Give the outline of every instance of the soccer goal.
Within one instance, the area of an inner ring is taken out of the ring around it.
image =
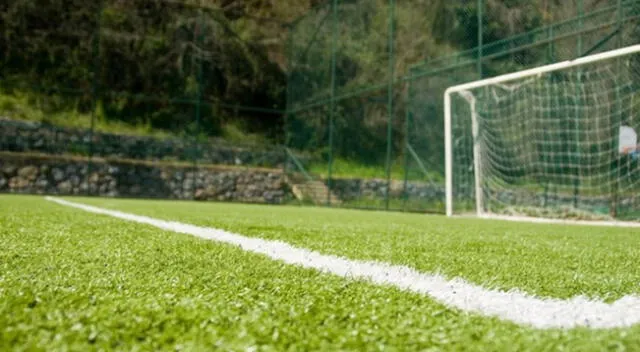
[[[598,221],[640,220],[640,152],[637,135],[640,131],[640,44],[629,47],[451,87],[446,90],[444,98],[445,114],[446,211],[448,216],[470,212],[482,217],[551,219],[561,220],[574,219]]]

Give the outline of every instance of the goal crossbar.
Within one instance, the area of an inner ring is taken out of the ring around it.
[[[640,45],[634,45],[618,49],[574,59],[507,74],[462,84],[450,87],[444,92],[445,128],[445,148],[446,212],[447,216],[453,216],[453,161],[452,128],[451,96],[452,94],[486,86],[504,83],[519,79],[540,75],[547,73],[594,63],[600,61],[637,53],[640,53]],[[482,214],[481,206],[482,202],[481,196],[480,177],[476,169],[475,173],[476,205],[476,211],[480,217]],[[478,147],[474,140],[474,154],[476,154]],[[473,117],[474,130],[476,130],[476,124],[475,117]],[[474,160],[479,156],[474,155]]]

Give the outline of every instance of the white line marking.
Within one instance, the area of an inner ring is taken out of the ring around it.
[[[640,228],[640,222],[636,222],[612,220],[579,220],[544,218],[540,218],[524,216],[498,215],[496,214],[484,214],[477,216],[479,215],[461,216],[470,219],[476,218],[500,221],[519,222],[545,224],[572,225],[585,226],[591,226],[631,228]]]
[[[153,226],[162,229],[191,235],[219,242],[236,245],[246,251],[265,255],[275,260],[336,275],[347,278],[364,280],[382,285],[391,285],[401,289],[427,295],[447,306],[467,312],[499,318],[519,324],[541,329],[586,327],[596,329],[628,327],[640,322],[640,297],[634,295],[626,296],[610,304],[580,296],[566,300],[537,298],[517,290],[505,291],[491,290],[470,284],[461,279],[448,280],[442,276],[422,273],[408,267],[377,262],[351,260],[295,247],[287,243],[243,236],[221,230],[168,221],[85,205],[47,196],[47,200],[93,213],[107,215],[121,219]]]

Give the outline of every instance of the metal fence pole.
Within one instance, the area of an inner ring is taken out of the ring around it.
[[[555,52],[554,33],[554,29],[553,25],[548,25],[548,35],[547,58],[547,64],[555,63]],[[550,184],[553,181],[547,176],[545,180],[544,190],[544,194],[543,207],[547,207],[549,204],[549,200]],[[547,117],[551,117],[551,113],[546,113]],[[546,153],[542,155],[544,155],[544,159],[548,159]],[[546,136],[545,139],[546,142]]]
[[[91,97],[91,104],[90,125],[88,133],[88,153],[87,168],[85,176],[85,182],[87,186],[87,195],[91,197],[92,193],[90,176],[92,171],[92,160],[94,152],[94,143],[93,139],[95,126],[96,110],[98,108],[99,92],[100,71],[101,55],[100,47],[101,45],[101,37],[102,17],[104,2],[100,0],[98,7],[96,18],[96,28],[93,34],[92,45],[92,55],[93,59]]]
[[[478,29],[477,38],[478,42],[477,65],[477,71],[479,76],[479,80],[483,78],[483,66],[482,62],[483,58],[484,25],[483,17],[484,15],[484,0],[477,0],[477,25]]]
[[[195,106],[195,113],[196,123],[194,135],[193,161],[193,179],[192,196],[195,201],[196,197],[197,189],[198,160],[200,149],[199,137],[200,133],[201,110],[203,91],[203,45],[204,37],[203,18],[202,9],[199,12],[199,17],[195,27],[195,32],[196,36],[195,39],[200,50],[200,52],[196,58],[197,62],[196,74],[197,76],[197,88]]]
[[[329,148],[327,182],[327,198],[326,200],[327,206],[331,206],[332,173],[333,161],[334,135],[334,122],[336,110],[336,78],[337,52],[338,30],[338,0],[332,0],[332,45],[331,68],[331,88],[329,122],[329,132],[328,130]]]
[[[617,24],[618,28],[617,39],[617,49],[622,48],[623,44],[623,36],[622,25],[624,17],[623,8],[623,0],[618,0],[617,3]]]
[[[577,56],[578,56],[582,55],[583,51],[583,37],[582,32],[584,28],[584,0],[577,0],[577,7],[579,22],[578,20],[579,31],[580,33],[578,37],[577,46]]]
[[[405,111],[405,136],[403,158],[404,169],[403,192],[403,210],[406,210],[406,208],[409,196],[408,190],[409,166],[409,146],[411,142],[410,134],[411,128],[410,124],[413,111],[412,107],[413,101],[413,80],[409,80],[407,84],[408,84],[407,93],[407,101]],[[413,72],[412,70],[409,70],[409,76],[411,76]]]
[[[478,80],[484,78],[483,65],[483,55],[484,33],[484,23],[483,19],[484,15],[484,0],[477,0],[477,39],[478,43],[477,50],[477,66],[476,68],[478,76]],[[480,172],[478,170],[474,169],[474,173]],[[475,139],[473,143],[476,143]]]
[[[385,195],[385,209],[389,211],[391,179],[392,139],[393,115],[394,117],[393,93],[395,70],[394,48],[395,32],[395,0],[389,0],[389,10],[388,27],[389,25],[388,46],[389,74],[388,80],[387,95],[388,102],[387,106],[388,110],[387,133],[386,167],[387,185]]]
[[[555,53],[554,32],[554,28],[551,24],[548,28],[548,37],[549,39],[547,55],[547,63],[550,64],[554,62],[555,62]]]
[[[621,126],[623,122],[621,101],[619,91],[617,88],[615,92],[617,105],[616,110],[618,114],[615,114],[616,118],[613,140],[613,155],[615,159],[616,170],[615,174],[616,178],[612,184],[613,189],[611,197],[610,214],[611,218],[617,218],[618,214],[618,202],[621,173],[621,159],[617,152],[616,144],[615,140],[619,132]],[[616,49],[622,48],[623,44],[622,32],[623,8],[623,0],[617,0],[617,28]],[[616,59],[616,73],[620,75],[620,66],[621,64],[620,59]]]
[[[289,147],[289,141],[290,129],[289,125],[290,115],[292,109],[291,105],[292,101],[292,91],[291,87],[292,83],[293,59],[294,54],[293,45],[293,35],[292,26],[288,25],[287,28],[287,37],[285,45],[286,59],[286,80],[285,95],[286,99],[285,104],[285,109],[283,119],[283,154],[284,158],[283,163],[283,173],[284,177],[287,177],[288,171],[289,156],[286,149]]]
[[[575,92],[578,100],[578,105],[576,109],[575,131],[574,135],[575,141],[575,155],[574,160],[576,167],[574,186],[574,208],[578,208],[579,204],[579,195],[580,193],[579,188],[581,183],[582,171],[581,165],[580,141],[580,126],[579,122],[581,117],[579,103],[580,105],[580,100],[579,92]],[[584,27],[584,0],[578,0],[577,3],[578,16],[579,20],[578,24],[580,33],[577,42],[577,52],[576,57],[580,57],[583,52],[583,38],[582,31]],[[578,81],[581,81],[580,72],[578,76]]]

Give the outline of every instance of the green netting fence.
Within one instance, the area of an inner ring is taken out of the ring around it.
[[[99,182],[88,182],[98,162],[106,158],[130,163],[137,168],[170,165],[186,170],[173,181],[183,183],[181,193],[170,196],[188,199],[196,197],[198,174],[208,172],[202,167],[216,165],[243,167],[281,168],[287,158],[282,148],[281,122],[285,105],[285,77],[274,62],[256,48],[255,39],[240,36],[255,32],[255,27],[280,25],[249,19],[240,20],[227,15],[213,2],[154,0],[45,1],[17,0],[0,5],[0,106],[0,152],[71,156],[82,166],[82,180],[74,182],[72,194],[104,195]],[[146,196],[156,194],[142,189],[129,195]],[[246,126],[227,127],[230,120]],[[247,133],[253,129],[261,131],[262,135]],[[0,188],[9,189],[6,180]],[[6,177],[15,176],[12,168]],[[149,183],[148,189],[158,185]]]
[[[458,84],[640,43],[640,2],[628,0],[596,1],[582,0],[564,1],[560,4],[543,1],[507,1],[473,0],[399,3],[392,0],[369,0],[365,1],[329,1],[295,23],[290,33],[287,120],[287,147],[309,153],[309,159],[303,163],[296,163],[294,170],[304,171],[306,183],[327,185],[314,187],[325,197],[315,196],[317,203],[334,206],[413,211],[443,212],[445,204],[443,95],[446,88]],[[459,191],[470,203],[473,198],[473,172],[470,164],[468,172],[456,176],[470,179],[457,184],[469,185],[469,189]]]
[[[639,43],[640,0],[570,0],[559,2],[539,0],[462,0],[454,1],[324,0],[299,19],[286,24],[223,15],[217,2],[161,0],[104,1],[19,0],[0,4],[0,46],[5,49],[0,55],[0,151],[73,156],[85,163],[87,180],[95,160],[109,158],[159,165],[169,162],[188,166],[192,170],[179,177],[184,187],[178,198],[195,198],[198,188],[196,176],[216,165],[284,170],[294,196],[290,201],[320,205],[391,210],[442,212],[444,208],[443,93],[447,86]],[[263,26],[286,26],[288,33],[281,61],[265,55],[236,34]],[[237,120],[268,134],[266,139],[221,130],[226,120]],[[101,186],[86,181],[81,193],[102,195]],[[277,66],[285,66],[286,76]]]
[[[444,132],[441,127],[444,111],[442,99],[430,98],[441,96],[447,87],[475,80],[558,62],[640,43],[640,3],[636,1],[619,1],[599,2],[577,1],[573,3],[575,11],[572,16],[558,17],[557,13],[539,28],[458,52],[452,55],[422,62],[411,67],[409,77],[409,86],[410,96],[408,109],[413,121],[418,121],[416,127],[411,129],[408,138],[427,159],[429,165],[440,174],[444,174]],[[454,173],[454,185],[461,188],[455,190],[458,206],[474,208],[474,183],[473,160],[468,160],[457,166],[466,171]],[[471,138],[456,141],[459,150],[471,150],[473,142]],[[469,131],[456,132],[460,135],[471,136],[471,125],[461,127]]]

